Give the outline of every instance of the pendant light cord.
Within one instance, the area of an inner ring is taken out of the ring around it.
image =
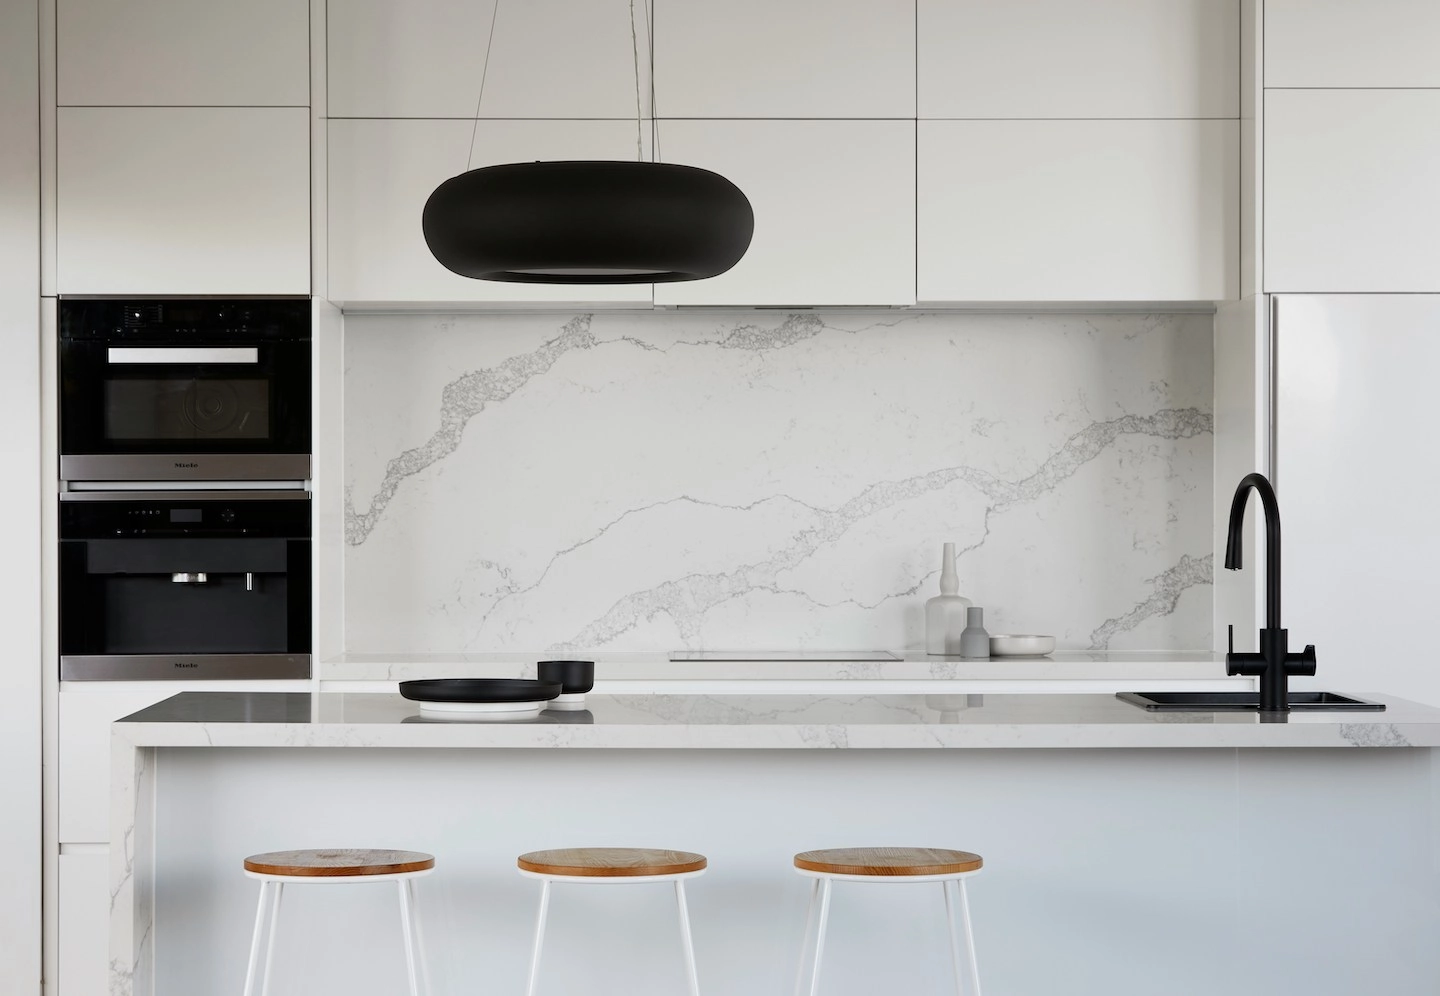
[[[467,156],[466,172],[470,171],[476,136],[478,132],[478,124],[485,83],[488,72],[488,63],[494,36],[500,0],[495,0],[486,48],[482,66],[482,71],[479,90],[472,129],[472,135]]]
[[[635,89],[637,162],[644,162],[643,145],[641,90],[639,74],[638,40],[635,17],[635,0],[629,0],[629,17],[632,39],[632,53]]]

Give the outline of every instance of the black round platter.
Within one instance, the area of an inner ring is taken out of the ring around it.
[[[504,679],[428,679],[403,681],[399,683],[400,694],[407,699],[423,702],[456,702],[479,703],[537,702],[554,699],[562,693],[563,685],[559,682],[543,682],[531,679]]]

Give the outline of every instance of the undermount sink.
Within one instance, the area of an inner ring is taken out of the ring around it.
[[[1259,692],[1116,692],[1119,699],[1151,711],[1187,711],[1208,712],[1231,711],[1259,711]],[[1372,702],[1330,692],[1289,691],[1288,702],[1291,710],[1318,711],[1384,711],[1384,703]]]

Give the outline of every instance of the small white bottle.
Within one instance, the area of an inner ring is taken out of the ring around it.
[[[954,655],[959,653],[960,637],[966,625],[966,610],[972,605],[969,600],[958,595],[958,577],[955,565],[955,543],[948,542],[943,544],[942,569],[940,580],[940,595],[933,597],[926,602],[926,651],[932,655]]]

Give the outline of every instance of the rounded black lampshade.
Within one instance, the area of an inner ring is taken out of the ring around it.
[[[442,182],[426,201],[422,221],[426,243],[438,261],[453,272],[471,278],[524,283],[599,284],[670,282],[712,277],[729,269],[744,255],[753,234],[754,218],[749,200],[733,183],[716,173],[695,167],[660,163],[609,161],[559,161],[496,165],[469,171]]]

